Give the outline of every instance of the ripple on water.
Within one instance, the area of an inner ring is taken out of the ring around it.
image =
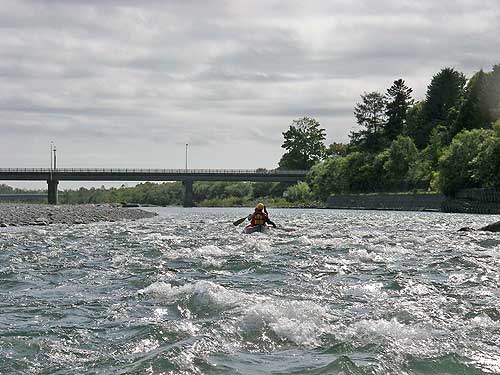
[[[297,231],[274,231],[269,235],[243,235],[230,223],[247,213],[247,209],[198,209],[156,208],[160,216],[145,221],[0,230],[0,373],[114,374],[143,373],[185,374],[433,374],[466,374],[499,373],[500,307],[500,244],[497,233],[456,233],[457,228],[486,225],[490,218],[483,216],[423,213],[311,210],[272,210],[273,221]]]

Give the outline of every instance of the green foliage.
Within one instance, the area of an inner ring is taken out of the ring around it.
[[[289,198],[285,201],[281,198],[284,192],[290,187],[290,183],[280,183],[276,182],[264,183],[236,182],[194,182],[193,187],[193,197],[198,206],[254,206],[256,199],[277,204],[282,203],[286,206],[296,204],[310,204],[306,194],[302,194],[299,202],[295,202]],[[184,188],[181,182],[172,183],[145,183],[130,187],[123,185],[119,188],[106,189],[103,185],[101,188],[96,188],[61,191],[59,195],[60,202],[64,204],[95,203],[121,203],[126,202],[130,203],[149,204],[161,206],[176,205],[182,205],[183,201]],[[302,185],[298,191],[304,191]]]
[[[346,161],[346,167],[344,172],[346,181],[349,191],[356,192],[374,191],[377,189],[379,180],[373,167],[373,155],[368,153],[360,152],[353,152],[345,157]]]
[[[493,131],[498,135],[496,136],[500,136],[500,120],[498,120],[494,123],[493,123],[492,127]]]
[[[486,95],[487,75],[481,70],[471,78],[467,85],[462,103],[455,122],[454,123],[450,132],[452,137],[462,130],[480,128],[489,128],[492,121],[489,109]]]
[[[413,103],[411,96],[413,90],[406,85],[404,79],[397,79],[387,91],[386,98],[387,103],[385,112],[387,117],[387,122],[384,127],[384,134],[389,143],[402,134],[406,121],[407,113],[409,108]]]
[[[280,169],[295,170],[309,170],[314,164],[323,159],[325,152],[325,148],[324,141],[326,136],[324,129],[320,128],[320,123],[314,119],[308,117],[304,117],[294,121],[288,130],[283,133],[284,141],[282,148],[287,150],[280,160],[279,165]]]
[[[285,195],[287,201],[292,202],[309,202],[312,198],[312,194],[311,190],[309,186],[306,182],[300,182],[287,188]]]
[[[354,113],[358,124],[362,130],[350,132],[350,145],[353,150],[362,151],[367,151],[371,152],[379,150],[383,145],[383,131],[386,118],[385,110],[386,106],[386,100],[384,96],[378,92],[364,93],[361,97],[362,101],[355,106]]]
[[[466,82],[464,74],[459,72],[452,68],[444,68],[434,76],[427,90],[426,99],[423,110],[424,121],[423,122],[423,128],[421,132],[422,139],[417,140],[419,144],[427,143],[433,127],[437,124],[443,124],[449,129],[451,126],[458,110]]]
[[[493,71],[488,74],[486,86],[486,99],[490,117],[492,121],[496,121],[500,119],[500,64],[498,64],[493,67]]]
[[[389,157],[384,165],[384,169],[387,173],[388,178],[394,181],[410,182],[410,170],[414,169],[419,159],[419,153],[413,141],[410,137],[400,135],[397,139],[392,142],[389,148]]]
[[[274,186],[278,183],[268,182],[258,182],[253,184],[252,195],[253,198],[259,198],[264,197],[271,196]]]
[[[193,198],[195,202],[200,202],[211,199],[224,199],[232,197],[241,198],[246,198],[251,199],[253,191],[251,183],[241,182],[221,182],[195,182],[193,185]]]
[[[159,184],[147,182],[131,187],[127,187],[123,185],[119,188],[113,188],[107,189],[103,186],[100,188],[93,188],[87,189],[83,187],[77,190],[67,190],[59,193],[59,197],[60,203],[67,204],[96,203],[114,203],[129,202],[164,206],[169,205],[180,205],[183,201],[183,190],[182,183],[179,182]]]
[[[346,156],[348,153],[348,145],[342,143],[338,143],[334,142],[328,146],[325,152],[326,157],[335,156]]]
[[[430,137],[429,142],[426,148],[422,151],[422,155],[429,163],[430,168],[437,169],[439,157],[442,155],[443,149],[447,143],[448,133],[447,128],[441,125],[437,125],[434,129],[433,127]]]
[[[471,166],[473,171],[472,176],[478,185],[482,187],[500,187],[500,136],[496,133],[492,133],[492,135],[486,138],[484,143],[481,145],[481,149],[477,155],[472,161]]]
[[[490,138],[495,137],[495,133],[491,130],[477,129],[469,131],[463,131],[455,136],[452,142],[444,151],[439,160],[440,183],[440,187],[443,192],[448,195],[454,195],[458,190],[463,188],[480,187],[483,185],[481,180],[482,170],[489,167],[483,163],[494,160],[493,155],[485,150],[491,145],[491,150],[494,151],[495,147]],[[482,153],[484,156],[480,163],[476,157]],[[490,175],[487,171],[485,175]]]
[[[312,193],[315,198],[325,201],[329,195],[341,193],[347,190],[346,181],[344,177],[346,165],[346,159],[342,157],[329,157],[322,162],[315,165],[310,172],[307,180],[312,189]]]
[[[424,125],[424,110],[423,110],[425,102],[418,102],[410,107],[407,112],[406,122],[405,126],[403,130],[403,134],[408,136],[412,138],[419,149],[421,149],[425,147],[427,143],[428,131]]]
[[[14,188],[5,184],[0,184],[0,194],[21,194],[26,193],[24,194],[35,193],[41,193],[46,192],[46,190],[26,189],[24,189]]]

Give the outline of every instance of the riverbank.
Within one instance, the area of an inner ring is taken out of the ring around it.
[[[157,215],[156,213],[138,209],[123,208],[110,205],[54,205],[32,204],[2,204],[0,206],[0,227],[17,226],[61,224],[86,224],[96,222],[105,221],[134,220],[153,217]]]
[[[415,211],[433,211],[437,212],[442,210],[442,206],[446,199],[444,195],[439,194],[419,193],[378,193],[376,194],[356,194],[334,195],[330,197],[327,202],[327,207],[335,209],[377,210]]]

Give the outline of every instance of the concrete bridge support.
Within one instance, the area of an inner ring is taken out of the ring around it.
[[[183,206],[186,207],[194,207],[193,194],[193,180],[185,180],[183,181],[184,189],[184,199]]]
[[[48,188],[48,204],[58,204],[58,188],[57,188],[59,181],[55,180],[47,180]]]

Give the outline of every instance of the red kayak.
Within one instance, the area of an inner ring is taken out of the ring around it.
[[[244,228],[242,233],[246,234],[250,234],[255,232],[268,233],[269,233],[271,226],[263,225],[253,225],[249,224]]]

